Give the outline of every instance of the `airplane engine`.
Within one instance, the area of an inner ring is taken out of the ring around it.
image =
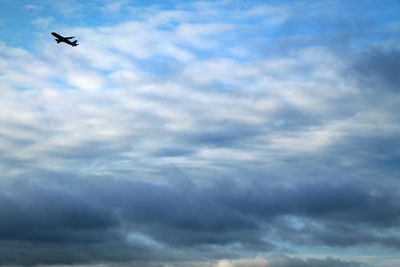
[[[62,40],[56,39],[54,40],[58,43],[62,42],[60,41]]]

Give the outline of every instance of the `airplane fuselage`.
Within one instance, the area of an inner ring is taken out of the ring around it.
[[[63,42],[70,45],[74,47],[78,45],[76,40],[72,42],[68,39],[75,38],[73,37],[64,37],[55,32],[51,32],[51,34],[55,37],[56,37],[55,41],[58,43]]]

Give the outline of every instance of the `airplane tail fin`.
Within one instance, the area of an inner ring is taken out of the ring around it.
[[[72,42],[74,46],[80,45],[78,43],[77,45],[77,40],[76,40]]]

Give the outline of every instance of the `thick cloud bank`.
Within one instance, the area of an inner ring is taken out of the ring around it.
[[[276,251],[281,241],[289,242],[295,245],[339,247],[363,246],[378,244],[396,250],[400,249],[400,238],[390,234],[390,229],[395,229],[400,220],[399,197],[394,190],[374,191],[367,187],[349,183],[340,184],[303,182],[289,185],[271,185],[265,181],[249,180],[244,184],[227,179],[196,185],[185,179],[173,184],[157,184],[141,181],[118,180],[102,177],[58,177],[47,173],[47,178],[37,179],[40,183],[27,182],[24,178],[3,188],[0,211],[3,216],[0,226],[1,242],[5,248],[0,253],[3,263],[63,263],[68,264],[77,262],[150,260],[155,256],[167,260],[181,260],[183,251],[186,257],[201,258],[206,256],[217,259],[223,256],[226,248],[235,245],[241,253]],[[22,258],[16,257],[20,252],[27,256]]]

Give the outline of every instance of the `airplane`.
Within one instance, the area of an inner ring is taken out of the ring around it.
[[[77,44],[77,40],[76,40],[72,42],[69,40],[76,37],[64,37],[55,32],[51,32],[51,34],[55,37],[56,37],[55,41],[57,41],[57,43],[63,42],[70,45],[74,47],[78,45],[80,44]]]

